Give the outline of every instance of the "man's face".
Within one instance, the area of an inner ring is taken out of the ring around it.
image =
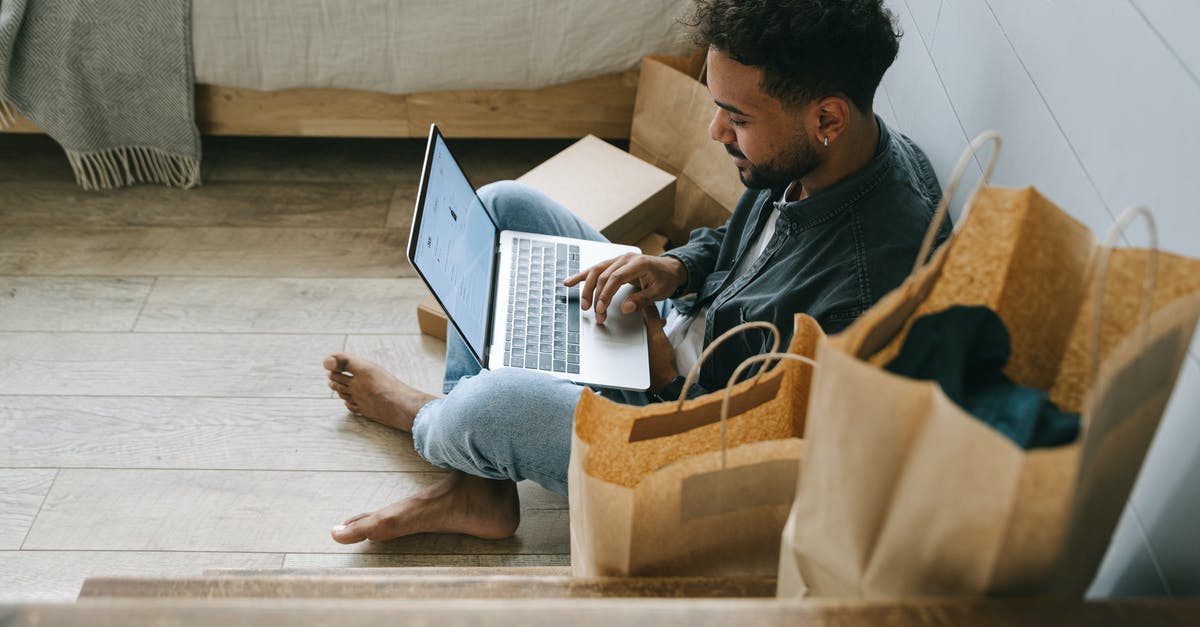
[[[718,108],[709,129],[711,138],[721,143],[733,158],[741,180],[747,187],[759,189],[787,184],[804,176],[820,164],[820,155],[805,129],[802,111],[786,108],[781,101],[766,94],[762,88],[763,70],[741,64],[715,48],[709,48],[707,65],[708,86]]]

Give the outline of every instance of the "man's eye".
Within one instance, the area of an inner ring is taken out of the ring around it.
[[[732,116],[730,116],[728,120],[731,126],[740,127],[746,124],[745,120],[738,119]]]

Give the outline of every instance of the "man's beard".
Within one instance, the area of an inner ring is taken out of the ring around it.
[[[765,164],[751,164],[748,168],[738,170],[740,181],[747,187],[753,189],[765,189],[786,185],[805,176],[820,164],[820,158],[816,150],[807,137],[800,137],[796,143],[789,147],[775,159]],[[733,156],[745,159],[744,155],[729,145],[725,145],[726,151]]]

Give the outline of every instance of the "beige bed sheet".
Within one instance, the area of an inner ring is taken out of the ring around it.
[[[691,0],[193,0],[193,36],[196,76],[199,83],[267,90],[303,87],[359,89],[387,93],[410,93],[455,89],[536,88],[633,68],[648,53],[681,53],[688,48],[677,20],[687,12]]]

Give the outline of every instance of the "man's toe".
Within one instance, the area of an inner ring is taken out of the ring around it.
[[[331,535],[336,542],[343,544],[353,544],[366,540],[370,531],[378,521],[373,514],[361,514],[340,525],[333,527],[331,531]]]
[[[324,368],[332,372],[338,373],[346,371],[349,367],[350,357],[342,353],[335,353],[326,357],[323,362]]]

